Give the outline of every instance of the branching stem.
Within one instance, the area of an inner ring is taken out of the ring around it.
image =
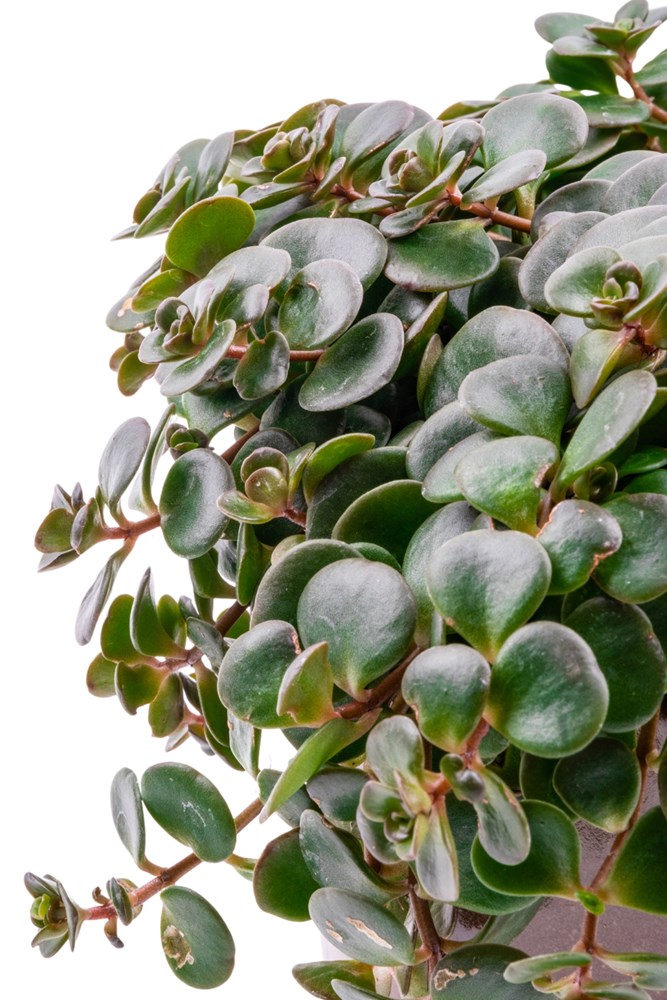
[[[376,687],[370,690],[368,698],[363,701],[353,701],[340,707],[338,713],[340,717],[350,719],[358,719],[372,709],[384,703],[398,691],[404,674],[408,666],[421,650],[417,647],[412,649],[400,663],[388,674],[384,677]]]
[[[633,69],[631,60],[626,57],[621,74],[632,90],[634,96],[648,106],[651,116],[662,123],[667,123],[667,111],[656,104],[636,79]]]
[[[417,881],[411,869],[408,874],[409,892],[410,903],[416,926],[423,944],[429,951],[428,963],[429,977],[432,976],[434,970],[443,953],[442,945],[434,922],[428,901],[418,896],[416,889]]]
[[[105,532],[107,539],[120,539],[132,541],[141,535],[159,526],[161,522],[161,515],[158,513],[148,517],[141,521],[131,522],[125,526],[113,527],[107,527]]]

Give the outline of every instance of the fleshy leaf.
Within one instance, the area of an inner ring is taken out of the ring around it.
[[[169,371],[160,388],[162,394],[169,397],[175,397],[192,390],[211,377],[225,356],[233,341],[236,330],[236,326],[232,320],[225,320],[217,325],[210,339],[200,352],[194,357],[183,362]]]
[[[431,977],[431,997],[435,1000],[477,1000],[488,997],[494,1000],[533,1000],[535,993],[530,983],[519,987],[504,980],[503,973],[508,963],[525,958],[525,953],[513,948],[492,944],[470,944],[458,948],[440,960]]]
[[[160,498],[161,527],[168,546],[178,555],[194,558],[207,552],[219,538],[227,518],[215,503],[220,494],[234,487],[233,475],[228,465],[219,456],[205,449],[198,448],[182,455],[174,464],[167,475]]]
[[[208,901],[192,890],[181,886],[172,886],[162,891],[160,896],[163,906],[161,921],[161,942],[168,964],[176,976],[187,985],[201,989],[211,989],[219,986],[229,978],[234,967],[235,947],[230,932],[221,917]]]
[[[234,820],[227,804],[215,785],[206,777],[187,765],[178,763],[155,764],[143,773],[141,785],[141,795],[148,811],[160,826],[179,842],[188,845],[203,861],[218,862],[228,857],[234,849],[236,838]]]
[[[654,493],[619,494],[604,505],[604,510],[612,515],[619,524],[624,538],[619,549],[597,567],[596,580],[604,590],[619,601],[638,603],[643,603],[658,597],[667,590],[667,496]]]
[[[355,271],[365,289],[369,288],[381,272],[385,262],[387,251],[386,241],[372,225],[361,220],[351,219],[307,218],[288,223],[273,232],[262,241],[261,246],[286,250],[291,258],[290,280],[302,269],[312,262],[327,259],[341,260]]]
[[[112,512],[116,511],[120,499],[130,484],[139,467],[150,438],[150,427],[144,418],[136,417],[123,423],[114,433],[105,448],[100,461],[98,476],[102,496]]]
[[[291,350],[311,350],[323,348],[332,342],[350,326],[360,309],[363,297],[363,289],[359,278],[350,265],[342,261],[325,259],[312,262],[295,275],[282,301],[278,315],[278,327],[287,339]]]
[[[602,560],[606,559],[619,549],[622,541],[622,533],[619,523],[606,509],[587,501],[571,499],[562,501],[554,507],[545,526],[541,530],[537,537],[548,553],[552,567],[550,594],[568,593],[583,586]]]
[[[297,654],[301,653],[298,635],[289,623],[281,621],[265,621],[237,638],[223,660],[218,677],[218,691],[223,704],[240,719],[250,722],[255,726],[271,728],[294,725],[293,717],[286,713],[278,714],[277,707],[278,696],[285,673]]]
[[[659,806],[649,810],[641,817],[624,843],[609,875],[601,888],[602,897],[611,903],[667,916],[667,900],[663,889],[667,881],[667,819]]]
[[[378,904],[357,894],[334,888],[323,888],[314,893],[310,901],[310,915],[320,932],[345,954],[357,960],[371,964],[397,966],[414,964],[416,960],[414,950],[408,932],[395,916]]]
[[[486,166],[490,167],[511,155],[527,149],[542,149],[546,155],[546,167],[552,167],[572,157],[583,147],[588,135],[588,124],[585,113],[573,102],[552,94],[538,93],[517,96],[504,101],[489,110],[483,118],[485,134],[482,149]]]
[[[137,778],[133,771],[128,768],[122,768],[115,776],[112,782],[110,795],[112,816],[115,828],[123,844],[127,848],[135,863],[141,868],[145,860],[145,830],[142,801]]]
[[[559,760],[554,773],[554,787],[568,807],[582,819],[612,833],[618,833],[626,828],[639,799],[641,776],[637,758],[627,746],[619,740],[600,737],[578,753]]]
[[[268,843],[256,863],[253,878],[253,892],[259,909],[287,920],[304,921],[309,919],[308,904],[311,894],[319,888],[304,859],[300,844],[298,830],[290,830]]]
[[[385,271],[387,277],[397,285],[418,291],[437,292],[462,287],[485,278],[497,269],[499,261],[498,251],[478,221],[466,221],[433,223],[408,236],[390,241],[388,261]]]
[[[428,587],[435,606],[447,623],[458,632],[492,663],[504,641],[537,610],[548,590],[551,572],[548,556],[538,543],[523,533],[511,531],[501,532],[478,530],[450,539],[434,553],[427,574]]]
[[[562,757],[583,749],[598,733],[605,719],[609,698],[607,684],[590,647],[573,630],[555,622],[543,621],[530,623],[512,634],[501,649],[492,673],[486,716],[491,725],[518,747],[538,756]],[[577,706],[576,716],[572,711],[573,698]]]
[[[205,276],[218,261],[243,245],[252,232],[255,224],[255,213],[246,202],[238,198],[221,196],[204,199],[193,205],[183,213],[173,225],[167,237],[165,248],[169,260],[175,265],[200,277]]]

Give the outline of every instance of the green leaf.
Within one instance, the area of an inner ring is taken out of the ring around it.
[[[535,534],[537,530],[536,522],[541,501],[544,495],[542,484],[546,475],[559,459],[559,450],[553,443],[542,438],[521,435],[487,442],[467,453],[456,465],[455,479],[466,500],[473,506],[515,530]]]
[[[582,587],[599,564],[619,549],[622,541],[622,533],[619,523],[606,509],[587,501],[571,499],[563,501],[554,507],[547,522],[536,537],[547,551],[552,565],[550,594],[561,594],[570,592]]]
[[[417,782],[422,779],[424,766],[424,752],[419,730],[412,719],[402,716],[393,716],[381,721],[373,730],[368,739],[366,751],[366,763],[382,784],[394,790],[399,788],[399,779],[412,779]]]
[[[667,899],[664,892],[664,886],[667,881],[667,819],[659,806],[649,810],[640,818],[622,847],[611,870],[600,891],[605,901],[655,914],[667,915]]]
[[[131,546],[124,545],[110,557],[83,598],[76,618],[75,631],[76,641],[81,645],[86,645],[91,639],[98,620],[111,593],[118,572],[123,562],[131,550]]]
[[[220,494],[234,487],[233,475],[228,465],[214,453],[205,449],[198,448],[182,455],[173,465],[166,477],[160,498],[161,528],[169,548],[178,555],[194,558],[207,552],[219,538],[227,519],[216,503]]]
[[[86,683],[88,690],[93,696],[103,698],[115,696],[114,677],[117,663],[107,660],[102,654],[98,654],[89,665],[86,675]]]
[[[502,358],[510,358],[520,354],[532,353],[559,364],[566,372],[569,366],[569,358],[564,344],[554,329],[542,317],[523,309],[514,309],[509,306],[492,306],[468,320],[446,345],[435,367],[427,392],[427,411],[430,413],[457,398],[459,389],[465,377],[474,371]]]
[[[100,462],[98,474],[101,495],[113,514],[116,512],[120,499],[130,484],[140,465],[150,439],[150,427],[145,419],[137,416],[126,421],[118,427],[105,447]]]
[[[377,720],[381,710],[378,709],[367,713],[358,720],[335,719],[326,723],[305,740],[278,780],[262,810],[260,821],[265,820],[291,797],[300,788],[319,771],[322,766],[339,752],[367,733]]]
[[[178,763],[155,764],[144,772],[141,783],[141,794],[146,807],[153,818],[172,837],[189,847],[202,861],[217,862],[225,860],[233,851],[236,840],[236,831],[233,817],[222,795],[209,779],[187,765]]]
[[[509,963],[523,958],[526,953],[500,945],[472,944],[458,948],[440,960],[433,973],[431,980],[431,997],[435,1000],[483,1000],[488,997],[497,1000],[533,1000],[535,993],[530,983],[518,988],[507,983],[503,977],[504,970]]]
[[[299,395],[299,403],[305,409],[312,412],[335,410],[363,400],[389,383],[399,364],[404,344],[404,333],[402,324],[397,316],[387,313],[380,313],[367,317],[352,327],[330,346],[318,360],[313,371],[308,376],[302,386]]]
[[[163,671],[150,665],[140,663],[130,666],[121,661],[116,666],[114,676],[114,689],[124,710],[131,715],[135,715],[138,708],[152,702],[157,695],[164,678]],[[177,689],[180,694],[180,688],[177,683]]]
[[[492,672],[486,716],[491,725],[518,747],[538,756],[551,757],[567,756],[581,750],[596,736],[605,720],[609,698],[607,683],[590,647],[577,633],[555,621],[532,622],[513,633],[502,647]],[[572,711],[573,700],[577,706],[576,716]]]
[[[464,496],[455,478],[456,471],[462,459],[488,442],[497,440],[499,436],[490,430],[486,429],[467,436],[448,449],[435,463],[425,476],[422,488],[422,492],[425,498],[434,502],[447,503],[464,500]]]
[[[252,628],[262,622],[277,619],[288,622],[296,628],[298,603],[304,589],[313,576],[326,566],[342,559],[352,558],[356,556],[355,550],[346,544],[328,539],[315,539],[301,543],[286,553],[268,569],[258,588],[252,611]]]
[[[297,617],[299,633],[307,646],[322,642],[329,642],[329,656],[335,683],[354,697],[362,697],[365,687],[397,663],[410,647],[416,622],[415,604],[408,587],[400,574],[387,565],[362,559],[335,562],[316,573],[305,587],[299,601]]]
[[[571,405],[570,385],[568,375],[559,364],[545,358],[530,354],[525,354],[499,360],[477,369],[466,376],[459,389],[458,401],[469,416],[493,430],[507,434],[535,435],[559,445],[562,430]]]
[[[117,832],[122,842],[132,857],[136,865],[141,868],[145,861],[145,828],[142,801],[137,778],[133,771],[128,768],[122,768],[115,776],[112,782],[110,795],[112,818]]]
[[[494,198],[511,191],[539,177],[546,165],[546,153],[539,149],[525,149],[505,157],[473,181],[472,187],[467,188],[461,202],[461,208],[467,208],[474,202],[483,202],[487,199]]]
[[[221,323],[217,324],[210,339],[200,352],[195,356],[170,369],[160,387],[161,394],[168,397],[174,397],[190,391],[209,379],[213,374],[225,356],[234,339],[236,331],[236,324],[231,320],[225,320]]]
[[[255,726],[271,728],[293,725],[293,718],[288,714],[278,714],[277,707],[278,696],[284,675],[297,654],[301,652],[298,635],[290,624],[283,621],[267,621],[257,625],[236,639],[223,660],[218,677],[218,691],[223,704],[240,719],[250,722]]]
[[[546,156],[546,168],[552,167],[571,158],[583,147],[588,135],[588,124],[585,113],[573,102],[562,97],[546,93],[537,93],[517,96],[504,101],[489,110],[483,117],[483,125],[485,133],[482,151],[486,168],[490,167],[520,151],[542,149]]]
[[[597,945],[596,956],[607,966],[620,973],[633,976],[637,985],[648,989],[667,990],[667,956],[644,952],[634,953],[612,953]]]
[[[255,224],[255,214],[250,206],[239,198],[221,196],[202,199],[186,210],[173,225],[167,237],[165,247],[166,255],[173,264],[200,277],[205,276],[217,262],[243,245],[252,232]]]
[[[299,827],[300,817],[304,810],[313,808],[313,801],[305,789],[301,788],[277,810],[277,814],[291,827]],[[266,768],[259,771],[257,778],[257,785],[260,799],[264,804],[267,800],[281,775],[281,771]]]
[[[327,346],[348,328],[354,320],[361,306],[363,295],[363,288],[356,272],[345,261],[324,259],[313,261],[296,274],[285,294],[278,313],[278,327],[285,336],[292,350],[312,350]]]
[[[507,866],[496,861],[488,855],[477,837],[472,848],[472,863],[474,871],[483,883],[498,892],[505,892],[517,895],[545,895],[572,898],[580,887],[579,872],[580,846],[575,827],[563,812],[554,806],[542,802],[525,801],[523,807],[531,832],[531,848],[526,860],[517,865]]]
[[[552,273],[546,282],[544,289],[544,294],[548,303],[555,311],[577,316],[590,317],[594,315],[592,300],[601,296],[607,270],[622,259],[617,250],[603,246],[595,246],[572,255]]]
[[[275,510],[266,504],[251,500],[244,494],[236,490],[227,490],[217,498],[217,505],[222,514],[242,523],[257,525],[268,523],[276,516]]]
[[[603,461],[623,443],[641,422],[656,395],[656,381],[648,371],[634,370],[622,374],[605,388],[589,407],[576,429],[564,454],[555,482],[555,490],[564,491],[584,472]]]
[[[253,879],[253,890],[256,902],[260,909],[286,920],[305,921],[309,919],[308,904],[311,896],[319,887],[304,859],[300,844],[298,830],[290,830],[268,843],[255,865]]]
[[[161,920],[161,941],[169,966],[177,977],[187,985],[201,989],[213,989],[227,981],[233,970],[235,953],[234,942],[226,925],[218,913],[202,896],[190,889],[179,886],[171,886],[160,893],[163,906]]]
[[[308,539],[323,539],[329,537],[337,520],[355,499],[376,486],[382,483],[405,478],[405,449],[401,447],[389,447],[375,449],[366,453],[354,456],[334,469],[317,487],[308,511],[307,522]]]
[[[416,964],[415,953],[407,930],[391,913],[378,904],[354,893],[334,888],[323,888],[314,893],[310,901],[310,915],[320,932],[341,951],[352,958],[371,964],[396,966]]]
[[[538,17],[535,22],[535,29],[542,38],[551,43],[565,35],[573,35],[585,37],[585,28],[597,19],[586,14],[570,13],[547,13]]]
[[[580,55],[572,56],[559,54],[552,48],[546,53],[546,65],[550,78],[555,82],[563,84],[578,90],[592,90],[606,94],[616,94],[618,90],[615,73],[608,63],[600,59]]]
[[[575,95],[573,99],[585,111],[590,128],[620,128],[639,124],[647,120],[651,116],[647,104],[642,101],[615,95],[601,94],[582,96]],[[631,206],[623,204],[623,208]],[[609,211],[606,207],[601,211]],[[646,204],[647,199],[641,203]]]
[[[290,714],[297,726],[319,726],[329,719],[337,716],[332,705],[333,683],[333,676],[328,657],[328,644],[324,642],[307,648],[294,659],[283,676],[277,698],[277,711],[279,715]]]
[[[590,330],[578,339],[573,348],[570,374],[575,402],[579,408],[584,409],[600,391],[605,383],[616,369],[641,361],[641,350],[638,345],[628,339],[627,331],[622,330],[608,330],[598,329]]]
[[[611,833],[618,833],[626,828],[633,814],[639,798],[641,779],[639,764],[635,755],[625,744],[616,739],[600,738],[578,753],[560,760],[554,772],[554,787],[567,806],[581,818]]]
[[[165,299],[172,297],[179,297],[194,280],[192,275],[178,268],[167,268],[153,276],[143,283],[132,298],[132,309],[138,313],[149,312],[156,309]]]
[[[406,467],[412,479],[423,479],[434,465],[457,444],[473,434],[482,430],[481,426],[467,415],[457,401],[453,400],[433,412],[417,431],[409,444],[406,459]]]
[[[530,536],[514,531],[497,532],[488,530],[478,530],[450,539],[433,554],[427,574],[427,582],[434,604],[447,623],[492,663],[506,639],[535,613],[548,590],[552,570],[546,552]]]
[[[310,503],[318,485],[332,470],[349,458],[367,451],[373,447],[375,440],[373,434],[359,433],[350,433],[335,437],[319,446],[309,457],[303,474],[302,485],[306,501]]]
[[[340,260],[349,265],[357,274],[365,291],[381,273],[388,252],[386,242],[377,229],[364,221],[353,219],[305,218],[283,225],[262,240],[261,246],[286,250],[291,258],[290,280],[307,265],[315,261],[326,259]]]
[[[368,990],[359,986],[334,979],[332,982],[332,986],[335,991],[335,996],[341,1000],[371,1000],[381,1000],[381,995],[372,990]]]
[[[334,825],[349,829],[354,822],[361,792],[368,778],[363,771],[348,767],[329,766],[324,768],[310,779],[307,786],[309,796],[317,805],[325,817]]]
[[[130,617],[134,598],[125,594],[115,598],[110,607],[102,627],[100,639],[101,650],[106,659],[117,663],[122,661],[130,665],[142,663],[144,658],[135,648],[130,637]]]
[[[599,596],[580,604],[566,620],[568,627],[576,631],[591,648],[606,679],[609,690],[609,708],[604,722],[605,730],[620,733],[635,729],[649,720],[658,708],[665,690],[666,672],[665,658],[649,618],[640,608],[630,604],[621,604]]]
[[[346,158],[346,176],[350,178],[354,170],[359,164],[382,149],[399,136],[410,124],[414,117],[414,110],[410,105],[400,101],[393,100],[373,104],[364,109],[350,124],[344,132],[339,153]]]
[[[423,227],[413,234],[390,241],[386,271],[386,277],[397,285],[419,291],[436,292],[462,287],[485,278],[496,270],[499,262],[499,255],[494,243],[485,232],[481,222],[464,220],[435,223]]]
[[[427,584],[426,571],[433,552],[446,541],[469,530],[477,515],[465,502],[457,502],[446,506],[432,514],[414,533],[407,547],[403,561],[402,572],[412,592],[417,608],[417,627],[415,631],[415,640],[420,647],[428,645],[432,617],[435,609]]]
[[[612,498],[603,508],[619,522],[623,537],[621,547],[597,568],[596,581],[605,591],[618,600],[626,602],[643,603],[659,596],[667,590],[667,496],[650,493],[621,494]],[[627,374],[645,374],[638,371]]]
[[[490,669],[485,659],[471,647],[456,643],[444,646],[435,646],[422,652],[412,661],[403,677],[402,694],[408,704],[413,708],[421,731],[428,741],[446,751],[456,753],[461,753],[482,716],[490,681]]]
[[[662,157],[645,159],[633,165],[614,181],[608,190],[600,206],[600,210],[611,215],[649,204],[651,198],[667,181],[667,171]],[[640,102],[643,109],[648,110],[647,105]]]
[[[529,826],[521,805],[510,789],[493,770],[477,767],[476,772],[483,782],[483,795],[472,803],[477,815],[479,828],[478,837],[482,846],[491,857],[502,864],[515,865],[524,861],[529,853],[531,841]]]
[[[286,339],[280,332],[271,331],[262,339],[252,341],[234,371],[234,386],[241,397],[245,399],[257,399],[268,395],[280,388],[286,381],[289,369],[289,346]]]
[[[300,845],[304,860],[317,886],[338,888],[357,893],[382,905],[405,890],[401,887],[393,889],[373,872],[366,862],[359,842],[355,837],[333,829],[321,815],[310,808],[301,813],[300,824]]]
[[[570,951],[539,955],[528,958],[516,960],[507,966],[504,975],[505,980],[509,983],[515,984],[528,983],[532,980],[541,978],[560,969],[571,968],[586,968],[591,964],[592,958],[588,953]]]
[[[195,202],[214,194],[226,170],[232,151],[234,140],[234,132],[226,132],[209,141],[202,151],[197,166],[196,173],[194,177],[193,196]]]
[[[151,656],[167,656],[178,657],[184,654],[184,648],[173,640],[160,621],[154,597],[151,569],[147,569],[140,582],[137,594],[132,604],[129,619],[130,636],[133,645],[141,653]]]
[[[292,974],[300,986],[311,995],[322,1000],[337,1000],[338,994],[334,992],[331,984],[334,979],[339,987],[342,982],[349,983],[363,989],[373,989],[375,984],[372,966],[352,961],[323,961],[311,963],[299,964],[293,967]]]
[[[400,564],[415,532],[435,511],[433,504],[422,497],[421,483],[413,480],[399,480],[383,484],[364,494],[352,503],[336,523],[332,532],[332,538],[351,544],[365,542],[380,546],[393,555]]]
[[[435,801],[428,817],[422,824],[423,832],[419,836],[415,864],[415,872],[422,891],[431,899],[446,901],[458,898],[459,888],[456,848],[445,808],[445,802],[442,798]],[[423,816],[419,816],[417,822],[423,820]]]
[[[183,686],[179,673],[170,673],[162,681],[155,696],[151,700],[148,717],[153,736],[158,737],[165,737],[170,736],[182,725],[184,709]],[[119,664],[116,676],[123,665]]]

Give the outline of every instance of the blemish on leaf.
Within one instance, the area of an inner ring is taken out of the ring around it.
[[[341,943],[343,940],[343,936],[335,930],[332,924],[327,920],[325,924],[326,930],[328,935]]]
[[[433,984],[437,990],[445,990],[450,982],[460,979],[465,978],[466,974],[465,970],[458,970],[454,971],[444,968],[435,973]],[[476,974],[479,970],[470,970],[471,975]]]
[[[164,952],[167,957],[175,962],[178,969],[182,968],[186,965],[193,965],[195,961],[188,942],[183,933],[173,925],[168,925],[162,933],[162,943]]]
[[[361,933],[367,936],[368,938],[381,947],[391,950],[392,946],[390,943],[381,937],[371,928],[370,928],[361,920],[347,916],[346,920]]]

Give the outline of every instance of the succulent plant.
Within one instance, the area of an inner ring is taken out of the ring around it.
[[[121,393],[132,395],[154,377],[167,407],[155,428],[138,416],[120,425],[102,452],[95,493],[57,488],[36,539],[43,570],[58,568],[107,541],[114,549],[81,602],[75,626],[79,644],[100,637],[86,680],[93,696],[115,697],[131,716],[146,706],[150,730],[172,750],[186,740],[257,782],[257,798],[235,818],[215,783],[185,763],[157,763],[142,775],[122,767],[110,790],[117,834],[147,882],[112,876],[89,908],[78,906],[53,876],[26,876],[41,954],[51,957],[89,921],[101,919],[111,944],[157,893],[162,901],[160,935],[167,962],[178,979],[197,988],[216,988],[232,974],[235,942],[221,914],[180,880],[202,862],[226,862],[251,881],[258,907],[287,920],[311,920],[346,958],[300,964],[293,974],[306,993],[329,1000],[377,997],[522,999],[542,990],[567,1000],[648,997],[647,990],[667,990],[667,955],[609,950],[600,918],[608,905],[667,917],[667,753],[661,713],[667,682],[667,76],[665,52],[635,71],[636,50],[667,17],[667,10],[631,0],[607,23],[577,14],[543,15],[536,28],[549,43],[548,80],[509,88],[492,101],[460,102],[434,117],[400,100],[371,104],[312,103],[260,131],[237,130],[179,148],[138,203],[119,240],[166,233],[165,251],[108,312],[107,324],[123,338],[111,359]],[[157,597],[150,568],[134,594],[112,594],[119,567],[149,530],[160,533],[169,550],[189,563],[191,594]],[[571,900],[580,938],[570,951],[566,935],[538,956],[510,947],[549,896]],[[255,860],[235,854],[237,832],[276,812],[288,826]],[[168,869],[147,860],[145,812],[189,853]],[[580,875],[580,840],[590,826],[613,836],[592,880]],[[264,729],[280,729],[294,753],[282,773],[263,767],[259,743]],[[461,937],[460,914],[476,914],[476,935]]]

